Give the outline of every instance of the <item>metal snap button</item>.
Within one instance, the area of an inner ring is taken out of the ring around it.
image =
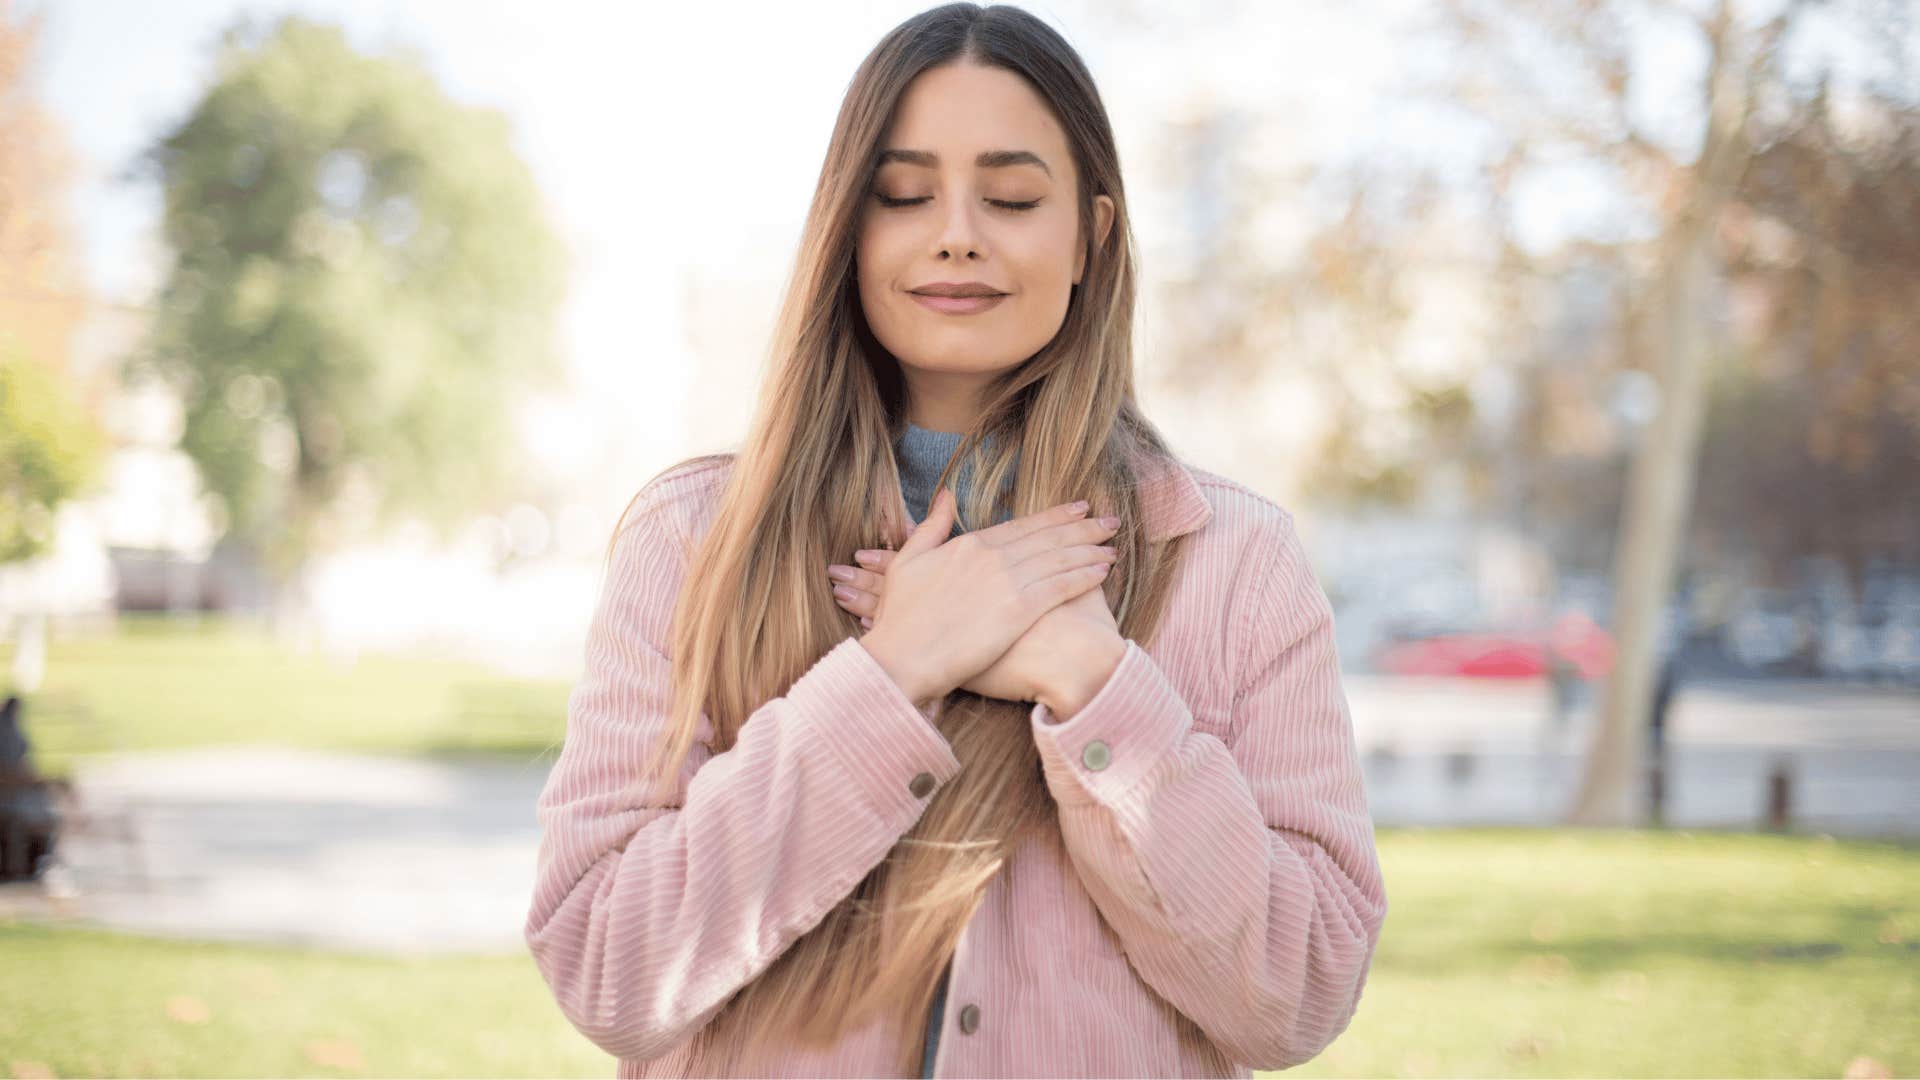
[[[909,790],[916,798],[923,798],[931,792],[935,785],[935,778],[929,772],[920,772],[910,781]]]
[[[978,1028],[980,1013],[978,1006],[974,1004],[968,1004],[961,1011],[959,1017],[960,1030],[964,1033],[971,1034]]]
[[[1111,758],[1109,747],[1103,741],[1093,740],[1086,745],[1083,751],[1082,759],[1087,768],[1096,771],[1104,769],[1109,763]]]

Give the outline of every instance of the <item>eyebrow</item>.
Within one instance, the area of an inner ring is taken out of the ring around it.
[[[992,150],[980,152],[973,162],[977,168],[996,168],[1020,165],[1032,165],[1040,167],[1051,178],[1051,170],[1037,154],[1023,150]],[[931,168],[937,166],[939,160],[938,155],[930,151],[891,148],[880,151],[876,166],[894,162]]]

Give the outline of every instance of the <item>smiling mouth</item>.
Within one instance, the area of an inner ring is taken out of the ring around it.
[[[1001,293],[990,295],[953,297],[914,292],[908,293],[915,301],[928,308],[939,313],[957,315],[974,314],[988,310],[1006,299],[1009,294]]]

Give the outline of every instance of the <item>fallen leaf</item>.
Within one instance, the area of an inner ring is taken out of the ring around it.
[[[1439,1067],[1438,1058],[1433,1054],[1417,1051],[1404,1054],[1401,1066],[1401,1075],[1428,1076],[1437,1071]]]
[[[279,977],[271,968],[264,964],[254,964],[240,969],[234,973],[235,980],[251,994],[261,996],[276,996],[283,992],[283,986]]]
[[[210,1018],[210,1010],[201,999],[188,995],[177,995],[168,999],[166,1009],[168,1016],[176,1022],[187,1024],[205,1024]]]
[[[1524,1059],[1537,1059],[1548,1049],[1548,1041],[1538,1036],[1527,1035],[1510,1041],[1505,1048],[1506,1053],[1512,1057]]]
[[[1530,935],[1536,942],[1547,943],[1560,939],[1567,923],[1564,915],[1559,909],[1550,909],[1535,918],[1530,927]]]
[[[361,1052],[355,1043],[342,1039],[322,1039],[308,1042],[306,1046],[307,1057],[316,1064],[348,1070],[359,1070],[364,1068],[364,1060]]]
[[[1509,973],[1510,981],[1519,984],[1551,985],[1564,979],[1571,971],[1571,963],[1565,955],[1556,953],[1529,955],[1514,965]]]
[[[1648,990],[1649,980],[1645,973],[1635,970],[1628,970],[1617,973],[1611,981],[1610,988],[1611,999],[1631,1004],[1643,1000]]]

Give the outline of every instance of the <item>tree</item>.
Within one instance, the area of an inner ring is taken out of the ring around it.
[[[53,542],[56,509],[98,476],[104,441],[96,424],[58,380],[50,366],[23,356],[17,346],[0,342],[0,564],[29,559],[44,553]]]
[[[1920,565],[1920,110],[1878,97],[1861,97],[1822,83],[1802,99],[1784,103],[1770,140],[1757,150],[1723,231],[1727,273],[1747,315],[1732,322],[1733,347],[1740,360],[1716,372],[1714,401],[1709,410],[1697,533],[1704,542],[1727,545],[1737,538],[1769,568],[1787,567],[1809,553],[1836,556],[1859,584],[1875,562]]]
[[[39,19],[15,24],[7,0],[0,0],[0,563],[25,560],[43,553],[52,542],[58,505],[78,494],[98,472],[105,442],[72,373],[73,338],[86,308],[65,201],[71,177],[70,161],[55,125],[34,99],[28,76],[39,33]]]
[[[163,377],[186,404],[182,444],[225,507],[229,534],[259,551],[270,574],[286,586],[312,554],[343,544],[360,526],[377,528],[411,515],[446,532],[477,509],[507,501],[519,480],[510,409],[526,389],[552,381],[560,372],[552,321],[562,293],[564,253],[543,215],[538,191],[501,114],[449,101],[415,57],[359,55],[336,28],[289,15],[264,28],[242,19],[219,42],[215,80],[187,117],[142,154],[133,173],[157,175],[165,192],[164,235],[175,255],[157,299],[151,343],[129,365],[128,378]]]
[[[1727,241],[1758,216],[1779,226],[1782,213],[1765,209],[1766,173],[1783,167],[1768,157],[1788,143],[1810,97],[1804,82],[1789,73],[1794,33],[1813,24],[1851,44],[1854,57],[1906,47],[1898,5],[1784,3],[1756,18],[1725,0],[1690,3],[1661,0],[1447,0],[1442,26],[1463,51],[1465,75],[1455,89],[1497,132],[1487,174],[1498,192],[1518,176],[1571,165],[1606,179],[1620,203],[1604,228],[1584,241],[1626,272],[1616,342],[1630,366],[1643,366],[1658,390],[1649,422],[1634,445],[1614,556],[1616,667],[1600,696],[1597,724],[1585,774],[1567,815],[1576,823],[1625,823],[1641,812],[1630,786],[1639,776],[1658,634],[1682,551],[1700,458],[1712,366],[1735,352],[1724,327],[1730,285],[1741,272]],[[1842,242],[1831,194],[1853,190],[1843,183],[1819,189],[1789,185],[1797,198],[1813,196],[1821,209],[1801,215],[1796,237],[1823,256],[1806,266],[1833,295],[1852,294],[1830,310],[1858,308],[1867,293],[1847,271],[1868,266]],[[1684,45],[1703,57],[1699,77],[1666,98],[1668,129],[1651,124],[1639,100],[1655,70],[1650,41]],[[1852,335],[1848,351],[1875,356],[1868,366],[1912,377],[1911,336],[1883,331]],[[1864,86],[1859,94],[1896,112],[1912,107],[1911,86]],[[1801,365],[1819,362],[1820,346],[1785,339],[1767,343],[1767,351]],[[1913,277],[1908,276],[1888,312],[1913,311]],[[1847,157],[1816,149],[1817,169],[1848,171]],[[1674,118],[1696,136],[1674,135]],[[1890,70],[1911,69],[1897,57]],[[1767,513],[1794,512],[1773,503]]]
[[[1348,170],[1317,168],[1309,178],[1267,177],[1229,155],[1266,118],[1204,114],[1173,133],[1196,213],[1188,272],[1169,287],[1188,348],[1180,374],[1225,388],[1304,370],[1316,381],[1324,435],[1314,444],[1313,488],[1353,503],[1409,503],[1450,473],[1468,481],[1454,490],[1534,533],[1551,530],[1579,561],[1612,561],[1617,665],[1602,694],[1587,775],[1568,811],[1574,822],[1630,821],[1661,629],[1691,529],[1722,548],[1784,558],[1811,550],[1911,559],[1920,540],[1920,330],[1920,140],[1911,27],[1903,4],[1782,0],[1763,12],[1725,0],[1446,0],[1410,39],[1409,67],[1430,77],[1409,105],[1451,137],[1434,160],[1385,152]],[[1420,371],[1433,339],[1417,322],[1431,296],[1483,303],[1492,316],[1477,334],[1492,395],[1473,377]],[[1526,217],[1541,191],[1598,190],[1585,215],[1542,244]],[[1300,257],[1275,258],[1294,230],[1262,228],[1275,211],[1306,207]],[[1702,464],[1720,467],[1696,496]]]

